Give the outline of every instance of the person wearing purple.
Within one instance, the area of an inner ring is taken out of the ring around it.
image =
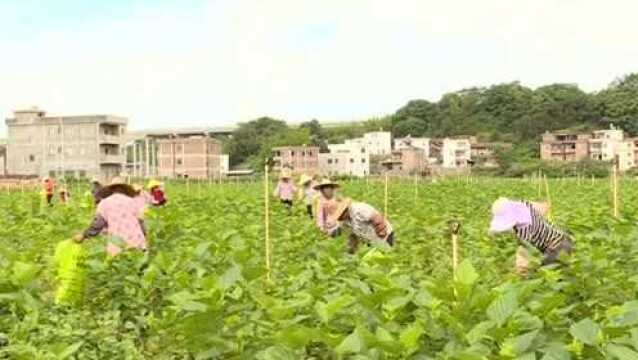
[[[505,198],[500,198],[492,205],[492,218],[489,232],[495,234],[513,230],[522,245],[531,245],[540,251],[543,255],[542,265],[549,265],[557,262],[561,254],[570,254],[572,250],[572,239],[567,233],[550,223],[546,218],[549,208],[548,204],[522,201],[516,201]],[[520,273],[526,273],[529,266],[529,255],[524,246],[519,246],[516,257],[516,270]]]

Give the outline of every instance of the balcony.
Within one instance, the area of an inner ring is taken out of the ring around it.
[[[102,144],[120,144],[121,142],[121,137],[117,135],[105,134],[100,134],[99,138],[99,142]]]
[[[121,164],[125,163],[125,156],[123,155],[109,154],[100,154],[100,163],[103,164]]]

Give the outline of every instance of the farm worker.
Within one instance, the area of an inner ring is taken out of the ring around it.
[[[284,172],[280,176],[279,181],[274,191],[274,195],[279,198],[279,199],[286,209],[289,215],[292,215],[292,210],[294,195],[296,191],[296,188],[292,182],[290,174]]]
[[[99,192],[101,191],[103,187],[101,183],[98,178],[94,177],[91,181],[91,193],[96,204],[100,202],[100,200],[98,197]]]
[[[324,179],[313,187],[319,194],[315,200],[315,213],[317,226],[323,233],[332,237],[335,237],[339,235],[339,223],[330,221],[329,215],[334,209],[336,205],[335,193],[339,186],[338,184],[328,179]]]
[[[313,178],[305,174],[301,176],[299,183],[302,188],[300,189],[299,194],[300,199],[304,200],[306,205],[307,213],[311,220],[313,219],[313,202],[317,194],[316,190],[314,188],[314,182]]]
[[[48,205],[52,205],[52,200],[54,196],[55,190],[55,183],[53,179],[48,177],[44,179],[43,186],[43,192],[45,195],[46,201]]]
[[[167,200],[164,192],[162,188],[163,184],[160,182],[155,180],[151,180],[147,185],[147,189],[149,190],[151,199],[151,204],[154,206],[162,206],[166,204]]]
[[[348,252],[354,255],[361,240],[369,243],[387,243],[390,247],[394,246],[395,237],[393,229],[388,220],[379,212],[371,206],[367,204],[359,202],[354,202],[349,199],[344,199],[336,203],[335,210],[331,213],[330,218],[332,222],[336,222],[340,221],[346,227],[351,229],[352,231],[349,237]]]
[[[64,188],[61,188],[59,192],[60,200],[61,203],[66,203],[70,198],[70,194],[67,189],[63,187]]]
[[[495,234],[513,230],[521,244],[516,255],[516,272],[523,274],[527,272],[529,265],[529,254],[523,245],[531,245],[540,251],[543,255],[542,265],[548,265],[557,262],[562,253],[570,254],[572,250],[572,240],[567,233],[557,228],[546,219],[549,209],[548,203],[538,203],[522,201],[516,201],[501,197],[495,201],[492,207],[492,218],[489,232]]]
[[[132,187],[116,177],[112,180],[110,185],[105,187],[100,191],[99,195],[102,200],[98,203],[96,214],[89,228],[82,233],[75,236],[75,241],[81,242],[89,238],[97,236],[104,232],[107,236],[108,240],[107,245],[107,252],[112,256],[119,254],[125,248],[130,248],[146,250],[147,246],[144,231],[144,227],[141,217],[143,210],[140,206],[134,199],[137,194]]]

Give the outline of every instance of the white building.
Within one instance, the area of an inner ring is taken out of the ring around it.
[[[221,155],[220,156],[220,175],[225,175],[229,172],[230,168],[229,163],[229,155],[227,154],[223,154]]]
[[[410,149],[411,147],[415,147],[424,150],[424,155],[426,159],[430,157],[430,138],[414,138],[408,135],[407,137],[395,139],[395,150]]]
[[[370,169],[370,155],[366,148],[357,141],[349,141],[344,144],[332,144],[328,145],[330,153],[319,153],[319,168],[324,174],[330,176],[341,175],[356,176],[360,177],[369,175]]]
[[[365,147],[370,154],[371,155],[387,155],[391,154],[392,150],[392,137],[390,132],[378,131],[380,132],[372,132],[364,134],[363,138]]]
[[[471,144],[469,139],[454,139],[444,138],[442,146],[442,166],[445,168],[456,168],[468,166],[471,159]]]
[[[634,141],[624,139],[624,132],[611,126],[611,128],[606,130],[593,131],[593,137],[587,141],[589,141],[589,150],[590,158],[594,160],[613,161],[617,155],[618,156],[619,166],[619,170],[623,171],[635,166],[634,151]]]

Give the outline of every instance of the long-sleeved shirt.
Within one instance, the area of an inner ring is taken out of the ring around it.
[[[315,197],[317,193],[313,188],[312,183],[311,185],[305,186],[302,190],[302,196],[306,205],[312,205]]]
[[[394,231],[391,225],[378,211],[368,204],[357,202],[353,202],[350,206],[348,212],[348,218],[342,223],[346,226],[351,228],[354,235],[359,238],[371,241],[385,241],[389,235]],[[383,221],[385,226],[385,237],[380,237],[377,233],[375,227],[377,221]]]
[[[98,206],[96,215],[90,227],[84,233],[85,238],[96,236],[103,232],[110,237],[107,247],[107,252],[112,255],[116,255],[122,251],[122,247],[144,249],[146,249],[145,229],[139,215],[141,210],[135,200],[123,194],[116,193],[101,201]]]
[[[279,198],[281,200],[292,200],[294,199],[294,195],[296,191],[296,187],[294,185],[291,181],[286,182],[282,181],[279,181],[275,189],[275,193]]]
[[[329,234],[338,228],[339,224],[337,223],[333,223],[329,221],[329,215],[334,209],[336,205],[336,201],[333,199],[327,199],[320,195],[319,196],[318,203],[316,211],[316,222],[319,229],[325,233]]]
[[[533,246],[544,253],[554,250],[560,246],[563,241],[572,241],[568,234],[551,224],[541,216],[531,203],[525,202],[524,204],[528,207],[531,217],[531,223],[524,226],[515,226],[514,229],[519,241],[527,243]]]

